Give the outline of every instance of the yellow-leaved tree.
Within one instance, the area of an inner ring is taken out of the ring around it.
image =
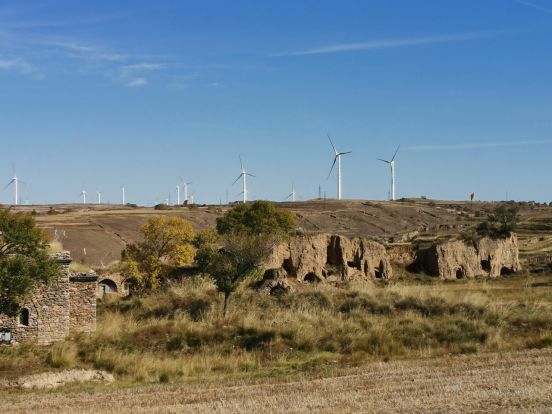
[[[195,255],[195,249],[192,244],[195,237],[192,225],[185,219],[175,216],[155,216],[142,226],[140,230],[143,239],[140,243],[128,245],[122,253],[123,270],[126,276],[134,278],[139,288],[144,289],[155,287],[175,268],[192,263]]]

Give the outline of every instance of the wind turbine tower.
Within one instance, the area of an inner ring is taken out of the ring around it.
[[[247,176],[254,177],[256,177],[255,176],[247,172],[244,168],[242,160],[240,155],[239,159],[240,159],[241,172],[234,182],[233,186],[241,177],[243,181],[243,193],[242,191],[243,199],[243,200],[244,205],[247,201],[247,194],[248,196],[247,187]]]
[[[82,203],[85,204],[86,204],[86,190],[83,188],[79,196],[82,197]]]
[[[101,191],[97,191],[97,204],[101,204],[101,198],[102,194]]]
[[[391,173],[391,199],[393,202],[396,198],[395,187],[396,187],[395,180],[395,167],[396,163],[395,158],[400,148],[400,144],[396,150],[391,160],[386,160],[378,158],[378,160],[388,164],[390,165]]]
[[[184,201],[187,202],[189,201],[188,194],[188,185],[193,183],[191,182],[187,182],[183,181],[184,195]]]
[[[177,206],[180,205],[180,187],[177,183],[176,188],[176,199],[177,197],[176,204]]]
[[[13,184],[14,186],[14,205],[18,205],[19,203],[19,182],[21,182],[17,176],[15,172],[15,167],[13,167],[13,176],[12,178],[9,182],[4,188],[5,189],[9,187],[9,186]]]
[[[294,188],[294,184],[292,182],[292,190],[290,194],[288,195],[286,199],[290,199],[291,197],[291,201],[294,202],[296,201],[296,198],[297,194]]]
[[[122,192],[122,205],[123,205],[127,204],[124,202],[126,201],[125,198],[125,188],[124,186],[121,188]]]
[[[338,152],[328,133],[328,138],[333,149],[335,154],[334,160],[331,168],[328,177],[329,178],[337,161],[338,166],[337,187],[337,199],[341,201],[342,189],[342,169],[341,156],[352,153],[351,151],[343,152]]]

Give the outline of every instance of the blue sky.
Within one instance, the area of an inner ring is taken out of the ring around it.
[[[127,188],[127,201],[148,204],[166,199],[181,177],[193,182],[196,202],[215,202],[239,199],[240,185],[231,186],[240,169],[238,155],[242,155],[246,169],[257,176],[249,181],[252,198],[282,200],[291,192],[292,181],[301,198],[314,198],[320,184],[328,197],[336,197],[335,173],[327,180],[333,154],[325,134],[329,132],[339,150],[354,152],[343,160],[343,197],[358,199],[386,199],[389,192],[389,169],[375,158],[389,158],[398,144],[402,146],[397,158],[397,195],[465,200],[471,191],[483,200],[511,199],[551,201],[552,109],[552,0],[482,0],[244,1],[45,1],[0,1],[0,182],[9,182],[14,162],[17,174],[27,183],[22,189],[22,199],[35,203],[76,202],[83,185],[92,199],[100,189],[104,201],[119,202],[122,184]],[[0,192],[0,202],[12,202],[12,189]]]

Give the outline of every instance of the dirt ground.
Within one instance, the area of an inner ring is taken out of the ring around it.
[[[506,354],[451,357],[422,360],[381,362],[355,369],[343,376],[288,382],[267,382],[239,384],[205,384],[148,386],[130,389],[97,389],[91,392],[21,392],[0,394],[0,399],[10,413],[115,413],[119,414],[162,413],[349,413],[357,412],[378,413],[552,413],[552,349]]]

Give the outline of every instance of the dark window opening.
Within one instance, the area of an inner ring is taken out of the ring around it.
[[[22,308],[19,314],[19,325],[24,326],[29,326],[29,310],[26,308]]]

